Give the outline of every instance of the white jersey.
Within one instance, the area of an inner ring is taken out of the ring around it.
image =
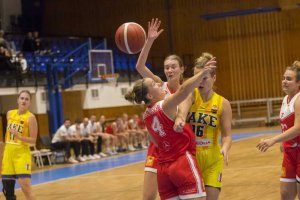
[[[70,129],[69,135],[72,136],[76,136],[77,135],[76,124],[72,124],[74,125],[71,125],[69,129]]]
[[[284,132],[294,126],[295,114],[295,110],[294,105],[295,101],[300,94],[300,93],[297,93],[293,98],[289,100],[287,94],[283,100],[280,112],[280,120],[282,132]],[[286,148],[287,147],[294,147],[300,145],[300,136],[298,136],[294,138],[285,142],[283,142],[283,146]]]
[[[96,133],[97,131],[97,122],[93,122],[93,123],[90,121],[89,120],[89,125],[91,129],[92,133]]]
[[[92,132],[90,131],[92,130],[90,125],[89,123],[86,127],[83,122],[82,124],[81,122],[80,127],[80,134],[85,137],[89,137]]]
[[[53,137],[52,142],[52,143],[61,142],[65,140],[64,137],[69,136],[71,134],[71,130],[69,126],[68,130],[65,126],[66,125],[62,125],[56,132]]]
[[[173,93],[175,92],[171,92],[170,88],[168,87],[168,83],[166,82],[164,82],[162,86],[162,88],[165,92],[166,93],[165,98],[166,98],[172,94]]]

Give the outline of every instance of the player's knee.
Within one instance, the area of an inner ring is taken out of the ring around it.
[[[5,194],[6,200],[15,200],[16,198],[14,190],[15,186],[15,180],[11,179],[2,179],[3,189],[2,189],[4,196]]]
[[[281,190],[280,194],[281,192],[281,199],[286,200],[291,200],[295,199],[295,198],[297,194],[293,192],[291,192],[287,190]]]

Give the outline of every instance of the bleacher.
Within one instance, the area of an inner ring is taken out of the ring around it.
[[[17,84],[26,86],[41,85],[46,85],[46,74],[53,71],[58,73],[60,77],[74,73],[74,78],[79,79],[74,81],[75,83],[82,82],[81,79],[85,80],[84,76],[87,76],[89,69],[89,57],[88,53],[89,49],[107,49],[106,39],[79,38],[73,37],[63,37],[59,38],[55,37],[41,37],[42,45],[42,50],[34,52],[23,52],[24,56],[27,61],[28,68],[28,72],[26,75],[22,75],[21,81]],[[113,58],[114,72],[119,74],[119,81],[134,81],[140,77],[135,69],[137,59],[137,55],[124,54],[114,47],[113,52]],[[17,52],[21,51],[23,42],[25,36],[21,35],[7,35],[7,40],[13,43]],[[16,86],[13,80],[11,84],[4,83],[0,85],[2,87]],[[47,70],[47,66],[50,67],[51,71]],[[151,65],[147,64],[147,65],[151,70]]]

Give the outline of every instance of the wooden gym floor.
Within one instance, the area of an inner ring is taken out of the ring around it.
[[[41,170],[37,169],[33,170],[33,190],[37,200],[50,200],[54,199],[69,200],[79,199],[90,200],[138,200],[142,199],[143,177],[143,169],[145,152],[138,152],[118,157],[108,158],[92,162],[74,165],[58,165],[51,167],[46,167]],[[220,196],[220,200],[270,200],[279,199],[279,180],[282,155],[280,152],[278,144],[273,147],[264,153],[259,152],[255,147],[257,143],[261,138],[270,137],[274,134],[279,133],[281,127],[273,127],[269,128],[259,128],[233,129],[234,140],[230,153],[229,166],[225,167],[223,177],[223,188]],[[19,200],[25,200],[21,190],[17,189],[16,193]],[[5,199],[1,193],[0,199]]]

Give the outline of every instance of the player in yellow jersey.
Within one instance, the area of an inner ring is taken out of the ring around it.
[[[15,184],[15,180],[17,179],[25,196],[27,200],[33,200],[34,198],[31,189],[31,160],[30,145],[34,145],[36,141],[37,135],[37,122],[35,116],[28,110],[30,105],[31,97],[30,92],[26,90],[20,91],[17,101],[18,105],[18,109],[8,111],[7,116],[7,125],[6,132],[4,153],[2,163],[2,176],[3,192],[7,200],[15,200],[16,198],[14,191]]]
[[[214,83],[216,79],[216,72],[214,71],[201,82],[198,88],[197,87],[180,106],[179,112],[176,120],[176,124],[174,128],[179,130],[179,131],[185,120],[192,125],[193,130],[196,135],[196,141],[197,145],[196,150],[196,158],[202,172],[207,194],[207,200],[217,200],[221,189],[222,174],[223,168],[223,159],[228,165],[228,153],[232,143],[231,130],[232,110],[229,101],[216,93],[213,89]],[[208,53],[203,53],[196,61],[194,71],[195,74],[202,70],[209,60],[210,61],[214,57]],[[221,145],[219,141],[221,133]]]

